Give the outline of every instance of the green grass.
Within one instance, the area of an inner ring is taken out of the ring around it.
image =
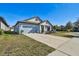
[[[69,34],[71,32],[59,31],[55,33],[51,33],[51,35],[54,35],[64,37],[70,38],[75,37],[73,35]]]
[[[5,56],[9,55],[7,56],[11,55],[9,56],[43,56],[47,55],[53,51],[55,51],[55,49],[48,46],[44,44],[34,40],[34,39],[28,37],[23,35],[12,35],[6,34],[8,35],[3,34],[5,35],[0,35],[0,55]]]

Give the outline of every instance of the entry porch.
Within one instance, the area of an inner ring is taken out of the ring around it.
[[[40,33],[48,33],[52,31],[52,27],[50,26],[44,25],[40,25]]]

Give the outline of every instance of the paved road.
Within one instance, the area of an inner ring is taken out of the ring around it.
[[[72,38],[71,40],[64,44],[59,48],[57,49],[60,50],[72,56],[79,56],[79,38]]]
[[[77,37],[79,38],[79,32],[73,32],[69,33],[66,34],[74,35],[72,36]]]
[[[56,49],[57,50],[49,54],[47,55],[49,56],[76,56],[74,55],[78,56],[77,55],[79,56],[79,38],[74,38],[70,39],[68,38],[55,36],[46,34],[34,34],[30,33],[32,34],[23,34],[30,37],[45,44],[47,44],[47,45]]]

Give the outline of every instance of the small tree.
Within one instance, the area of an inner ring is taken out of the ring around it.
[[[79,19],[75,22],[74,23],[74,27],[75,31],[79,31]]]
[[[58,25],[54,25],[53,28],[54,29],[58,31],[60,31],[60,27]]]
[[[71,22],[69,21],[66,25],[65,27],[66,31],[70,32],[71,31],[73,30],[73,26]]]
[[[60,24],[60,29],[61,31],[65,31],[65,26],[61,25]]]
[[[0,31],[0,35],[4,34],[4,32],[1,28]]]

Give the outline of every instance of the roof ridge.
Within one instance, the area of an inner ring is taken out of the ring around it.
[[[39,16],[34,16],[32,17],[21,21],[25,21],[35,18],[37,18],[42,21]]]
[[[52,24],[48,21],[50,20],[46,20],[42,21],[42,23],[47,21],[51,26]]]
[[[1,15],[0,18],[0,19],[5,25],[9,27],[9,26],[6,21]]]

